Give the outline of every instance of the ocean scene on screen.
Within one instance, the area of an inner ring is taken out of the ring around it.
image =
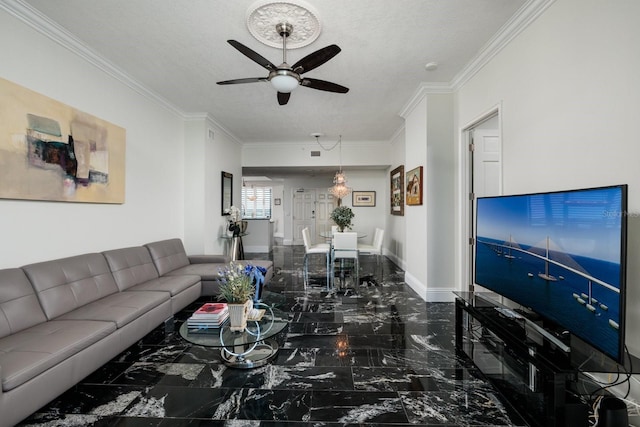
[[[623,264],[623,194],[620,186],[598,189],[516,196],[479,198],[477,206],[475,276],[475,283],[494,291],[551,320],[615,359],[619,359],[621,352],[621,295]]]

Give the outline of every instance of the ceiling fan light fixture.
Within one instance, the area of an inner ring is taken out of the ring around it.
[[[288,70],[279,69],[271,72],[270,75],[269,80],[274,88],[279,92],[284,93],[289,93],[293,91],[299,84],[299,80],[298,75]]]

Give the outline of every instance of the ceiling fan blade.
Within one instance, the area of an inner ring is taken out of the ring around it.
[[[265,77],[258,77],[254,78],[246,78],[229,80],[217,82],[217,84],[222,85],[238,84],[251,83],[264,81],[268,81],[269,80]]]
[[[276,66],[268,60],[256,52],[246,46],[235,40],[228,40],[228,43],[250,59],[270,71],[276,69]]]
[[[302,74],[314,69],[328,61],[338,54],[341,50],[338,46],[334,44],[316,51],[306,56],[294,64],[292,68],[297,74]]]
[[[339,93],[348,93],[349,89],[343,86],[330,82],[317,79],[305,78],[301,80],[301,85],[315,89],[320,90]]]
[[[288,102],[291,94],[290,92],[288,93],[278,92],[277,97],[279,105],[286,105]]]

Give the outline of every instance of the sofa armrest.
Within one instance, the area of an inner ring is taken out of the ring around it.
[[[231,261],[231,257],[226,255],[192,255],[188,257],[190,264],[214,263],[218,263],[227,264]]]

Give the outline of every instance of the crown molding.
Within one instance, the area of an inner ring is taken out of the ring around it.
[[[430,94],[449,94],[455,92],[449,83],[423,83],[419,85],[419,86],[414,95],[405,105],[398,114],[403,118],[406,118],[409,114],[423,98]]]
[[[556,0],[528,0],[516,13],[483,47],[473,59],[448,83],[424,83],[419,86],[414,95],[405,105],[400,111],[399,115],[404,118],[415,108],[416,104],[429,94],[442,93],[452,93],[458,91],[466,83],[501,51],[506,46],[546,10]]]
[[[459,90],[466,83],[489,62],[506,46],[532,23],[549,7],[556,1],[554,0],[529,0],[526,4],[522,6],[510,20],[491,38],[471,61],[454,77],[450,83],[451,88],[455,91]]]
[[[245,144],[236,137],[229,131],[212,117],[209,113],[203,112],[198,112],[194,113],[184,113],[183,118],[185,122],[207,122],[209,126],[213,127],[217,130],[223,133],[233,142],[240,145],[244,145]]]
[[[0,0],[0,9],[4,10],[37,31],[60,45],[106,74],[114,78],[134,91],[179,116],[184,118],[186,114],[174,105],[156,93],[141,85],[125,72],[101,56],[65,29],[22,0]]]

